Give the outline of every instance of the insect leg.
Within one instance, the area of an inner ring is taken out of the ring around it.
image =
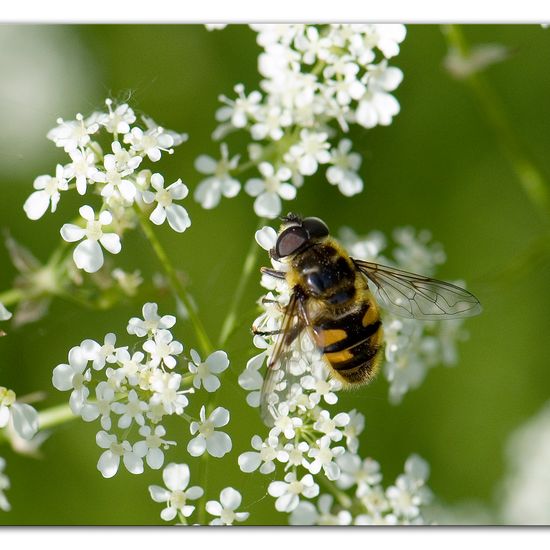
[[[286,276],[285,272],[272,269],[264,267],[261,267],[260,270],[262,274],[264,274],[280,279],[284,279],[287,277]]]

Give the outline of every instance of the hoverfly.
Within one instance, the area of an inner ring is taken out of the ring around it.
[[[375,263],[350,257],[341,245],[329,235],[329,229],[323,221],[315,217],[301,218],[293,213],[284,218],[274,248],[270,250],[270,257],[287,265],[287,272],[263,267],[261,272],[279,279],[285,279],[291,291],[289,303],[284,309],[283,321],[268,363],[268,370],[261,392],[261,415],[266,423],[272,424],[274,416],[273,409],[276,388],[289,361],[288,352],[292,343],[306,331],[328,367],[332,376],[347,386],[359,386],[372,380],[380,366],[383,349],[383,331],[379,306],[398,316],[423,320],[458,319],[479,314],[483,308],[477,298],[466,290],[450,283]]]

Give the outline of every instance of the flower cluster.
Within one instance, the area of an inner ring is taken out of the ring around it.
[[[52,380],[55,388],[61,391],[71,391],[69,402],[72,412],[88,422],[99,420],[101,428],[97,433],[96,442],[103,451],[96,467],[108,479],[117,473],[121,460],[128,471],[137,474],[144,472],[144,461],[151,469],[160,469],[164,462],[164,451],[177,442],[166,439],[165,418],[173,415],[181,417],[190,424],[191,437],[186,448],[191,456],[200,456],[205,452],[220,458],[232,449],[231,437],[218,429],[229,423],[229,412],[220,406],[207,416],[202,405],[198,420],[187,414],[189,396],[202,386],[205,392],[216,391],[220,382],[212,380],[230,364],[224,351],[216,351],[203,362],[196,351],[191,350],[191,358],[184,361],[182,344],[176,340],[170,330],[177,320],[171,315],[159,316],[157,304],[148,303],[143,306],[143,318],[131,318],[126,331],[139,340],[131,347],[119,345],[115,334],[109,332],[101,343],[88,339],[69,351],[67,363],[55,367]],[[131,432],[134,439],[128,439]]]
[[[275,498],[275,510],[290,514],[289,522],[294,525],[405,524],[420,524],[425,522],[420,509],[430,501],[431,493],[425,484],[430,470],[426,462],[414,455],[407,460],[404,473],[398,477],[394,484],[384,489],[379,464],[371,458],[362,459],[359,454],[359,437],[364,428],[365,420],[363,415],[357,411],[332,413],[329,409],[338,399],[339,383],[329,379],[326,369],[319,359],[308,365],[311,353],[306,352],[304,361],[297,359],[290,372],[299,381],[285,388],[285,399],[274,405],[274,424],[265,438],[255,435],[251,442],[253,450],[239,455],[240,469],[248,473],[258,470],[264,474],[271,474],[279,464],[285,469],[284,479],[273,481],[268,485],[268,493]],[[239,380],[246,388],[251,373],[245,371]],[[322,493],[321,488],[328,483],[334,484],[329,493]],[[337,494],[337,502],[333,498],[333,494]],[[316,504],[311,500],[318,497]],[[300,354],[304,359],[304,350]]]
[[[223,104],[215,116],[220,123],[214,133],[214,138],[220,140],[231,132],[243,130],[250,134],[249,161],[239,164],[242,155],[229,156],[227,143],[222,143],[220,161],[203,154],[196,159],[196,169],[207,176],[195,190],[195,199],[206,208],[215,208],[222,196],[233,197],[239,193],[241,185],[236,176],[251,167],[257,167],[258,176],[248,179],[244,186],[246,193],[255,198],[254,211],[258,216],[274,219],[282,212],[282,200],[293,200],[305,177],[317,173],[322,165],[327,168],[326,179],[346,196],[356,195],[364,188],[359,172],[361,157],[352,151],[352,142],[348,139],[338,139],[338,133],[347,133],[353,124],[368,128],[390,124],[400,107],[392,93],[399,85],[403,76],[400,69],[388,65],[388,60],[399,53],[399,44],[404,40],[406,31],[403,25],[346,24],[316,25],[291,24],[250,25],[257,33],[257,42],[263,49],[258,61],[258,69],[262,77],[259,90],[246,91],[243,84],[235,85],[235,98],[221,97]]]
[[[55,213],[62,194],[74,188],[87,202],[79,208],[80,222],[63,224],[60,233],[65,242],[78,243],[72,256],[77,267],[89,273],[96,273],[104,264],[103,248],[113,255],[121,251],[121,237],[125,230],[135,224],[135,207],[142,208],[149,204],[154,205],[149,219],[158,226],[166,221],[174,231],[183,232],[191,223],[187,211],[176,202],[186,197],[189,189],[179,180],[166,186],[163,176],[142,166],[147,158],[152,164],[160,160],[162,153],[172,153],[174,147],[185,141],[186,135],[164,129],[148,117],[143,116],[144,129],[137,125],[135,112],[125,103],[115,106],[112,100],[106,99],[107,111],[95,111],[88,117],[78,114],[74,120],[58,119],[58,125],[46,136],[69,155],[70,163],[57,165],[54,176],[42,175],[35,179],[33,192],[24,203],[24,210],[32,221],[41,218],[48,209]],[[99,206],[94,209],[91,195],[95,196],[94,201],[100,200]]]

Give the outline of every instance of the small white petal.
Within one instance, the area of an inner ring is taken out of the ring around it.
[[[115,233],[106,233],[101,237],[99,241],[103,247],[111,253],[116,254],[121,251],[121,244],[120,237]]]
[[[63,239],[68,242],[75,242],[81,240],[85,236],[86,232],[84,229],[74,224],[64,224],[61,229],[60,232]]]
[[[25,202],[23,207],[26,214],[29,219],[34,220],[41,218],[48,208],[50,202],[50,198],[48,194],[43,191],[35,191],[29,196]]]
[[[189,216],[185,208],[180,205],[172,204],[166,208],[166,214],[170,227],[177,232],[183,232],[191,225],[191,221]]]
[[[149,219],[156,225],[160,225],[165,221],[166,217],[166,212],[164,208],[159,204],[158,204],[151,214]]]
[[[78,268],[90,273],[95,273],[101,268],[104,262],[103,254],[100,246],[97,241],[92,241],[87,239],[81,242],[75,249],[73,253],[73,259]]]

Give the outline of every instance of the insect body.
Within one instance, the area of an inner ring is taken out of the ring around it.
[[[286,272],[262,267],[262,272],[277,278],[285,279],[292,293],[285,309],[281,328],[268,364],[268,372],[263,385],[261,398],[262,416],[269,425],[272,421],[275,389],[280,379],[275,374],[287,366],[290,346],[306,330],[329,367],[332,375],[346,385],[355,386],[369,382],[377,372],[381,359],[383,347],[383,331],[378,304],[397,315],[425,320],[469,317],[482,311],[480,303],[471,293],[452,284],[366,261],[351,258],[335,239],[330,237],[328,227],[318,218],[301,218],[290,213],[283,221],[275,246],[270,252],[272,258],[287,265]]]
[[[366,281],[351,259],[335,240],[327,236],[323,240],[295,255],[290,262],[290,269],[286,276],[288,284],[300,301],[297,305],[300,319],[327,362],[332,368],[334,375],[344,383],[358,383],[367,382],[375,373],[379,363],[382,341],[382,327],[378,307],[370,292]]]

